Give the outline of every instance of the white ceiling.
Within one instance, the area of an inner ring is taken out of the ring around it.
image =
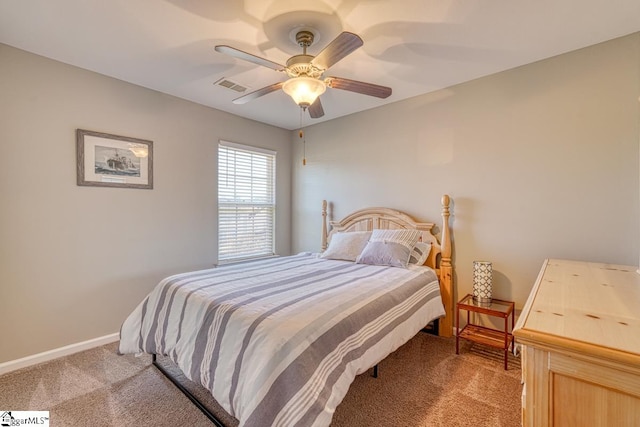
[[[254,90],[285,79],[285,74],[232,58],[214,51],[215,44],[226,44],[282,64],[302,50],[290,39],[290,32],[301,25],[315,27],[320,36],[308,52],[314,55],[342,31],[356,32],[364,41],[364,46],[331,67],[328,74],[392,87],[394,93],[385,100],[330,88],[321,98],[326,114],[320,119],[305,118],[305,126],[422,94],[628,34],[640,31],[640,0],[249,0],[0,0],[0,42],[63,62],[248,118],[288,129],[298,128],[300,121],[299,107],[280,90],[243,105],[231,103],[239,94],[213,84],[224,76]]]

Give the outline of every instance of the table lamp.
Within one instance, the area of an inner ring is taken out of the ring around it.
[[[492,263],[487,261],[473,261],[473,300],[480,305],[489,305],[492,300]]]

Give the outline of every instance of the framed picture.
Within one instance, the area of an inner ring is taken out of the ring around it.
[[[95,186],[147,189],[153,189],[153,142],[151,141],[79,129],[76,130],[77,162],[77,186]]]

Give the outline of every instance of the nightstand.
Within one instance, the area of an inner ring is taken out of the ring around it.
[[[456,354],[459,354],[459,342],[460,338],[481,344],[504,350],[504,369],[508,370],[508,352],[510,347],[513,343],[513,337],[509,330],[509,317],[511,317],[511,331],[513,331],[515,321],[514,302],[495,299],[492,299],[491,303],[479,303],[474,301],[472,294],[468,294],[457,303],[456,308],[456,331],[458,331],[456,338]],[[483,314],[504,319],[504,330],[499,330],[478,325],[471,323],[470,314],[471,312]],[[460,310],[465,310],[467,313],[467,323],[461,331],[459,327],[460,319]]]

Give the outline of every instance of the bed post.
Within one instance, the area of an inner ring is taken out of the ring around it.
[[[322,204],[322,222],[321,245],[321,252],[325,251],[327,247],[327,218],[326,220],[327,214],[327,201],[323,199]]]
[[[454,318],[453,289],[453,281],[452,252],[451,237],[449,225],[450,210],[449,212],[450,198],[446,193],[442,198],[442,215],[443,221],[441,243],[440,277],[441,287],[441,292],[445,310],[446,316],[440,320],[439,336],[450,337],[452,334]]]

